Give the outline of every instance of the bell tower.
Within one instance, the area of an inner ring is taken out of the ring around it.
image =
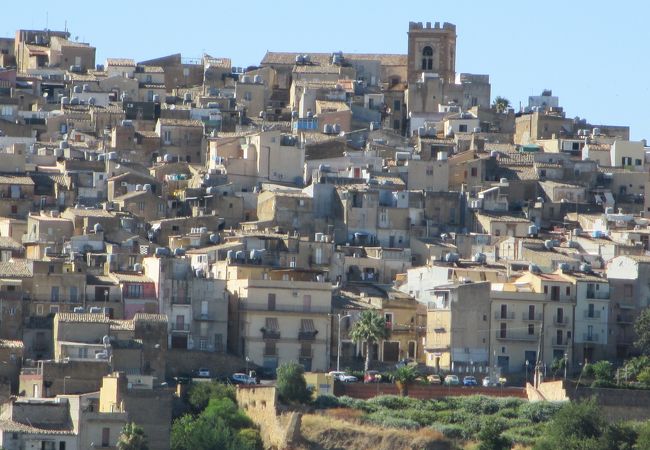
[[[445,83],[454,84],[455,74],[456,32],[456,25],[445,22],[441,27],[439,22],[435,22],[434,26],[428,21],[425,25],[421,22],[410,22],[408,34],[408,58],[407,77],[409,83],[417,81],[423,72],[437,74]]]

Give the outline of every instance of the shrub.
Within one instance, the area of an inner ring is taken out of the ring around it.
[[[518,444],[529,447],[534,445],[538,440],[542,433],[542,427],[538,425],[530,425],[526,427],[514,428],[510,428],[503,432],[503,436],[507,438],[515,444]]]
[[[501,450],[510,449],[511,445],[511,441],[501,433],[505,430],[505,426],[503,422],[493,417],[489,417],[484,423],[478,435],[480,442],[477,450]]]
[[[559,448],[572,449],[596,449],[599,445],[599,441],[603,431],[605,423],[602,414],[594,399],[583,402],[565,404],[555,415],[552,420],[545,428],[545,433],[544,438],[537,446],[537,448],[544,449]]]
[[[452,424],[434,423],[429,427],[443,434],[446,438],[451,439],[460,440],[458,439],[463,439],[464,433],[464,427],[456,424]]]
[[[596,379],[591,383],[590,387],[593,388],[614,388],[619,387],[614,382],[609,380],[603,379]]]
[[[304,370],[303,366],[295,362],[289,362],[283,364],[277,368],[277,381],[276,386],[279,397],[284,401],[289,402],[297,402],[304,403],[308,402],[311,396],[311,392],[307,388],[304,376]]]
[[[245,428],[238,431],[237,436],[243,447],[252,450],[263,450],[263,443],[261,437],[259,433],[256,429],[249,428]]]
[[[391,411],[387,411],[378,411],[367,415],[365,419],[369,422],[384,427],[410,429],[417,429],[421,426],[418,422],[402,417],[397,416]]]
[[[650,449],[650,421],[646,421],[638,427],[637,432],[638,436],[636,442],[637,449]]]
[[[637,440],[637,432],[631,425],[622,423],[611,424],[606,427],[602,436],[602,440],[603,448],[608,449],[627,450],[631,450],[635,448],[635,443]]]
[[[389,409],[400,409],[409,408],[415,406],[415,403],[419,403],[419,401],[408,397],[404,397],[392,395],[381,395],[372,398],[367,401],[367,403],[373,404],[379,407]]]
[[[499,404],[495,399],[484,396],[472,396],[468,397],[464,397],[459,399],[458,407],[472,414],[493,414],[499,410]]]
[[[562,408],[562,404],[550,402],[533,402],[531,403],[522,403],[519,408],[519,412],[522,417],[527,419],[534,423],[546,422],[552,419],[557,412]]]
[[[207,383],[203,382],[193,384],[190,389],[188,395],[188,401],[191,406],[193,411],[197,413],[201,411],[207,407],[208,403],[211,398],[228,398],[235,402],[235,390],[233,386],[226,385],[221,383],[213,382]]]
[[[637,376],[637,380],[641,383],[647,386],[650,386],[650,367],[645,367]]]
[[[313,404],[316,408],[321,409],[337,408],[341,406],[339,399],[333,395],[328,394],[326,395],[320,395],[314,400]]]
[[[606,380],[610,381],[614,379],[614,366],[610,362],[605,360],[601,360],[591,365],[591,368],[593,372],[594,377],[598,380]]]

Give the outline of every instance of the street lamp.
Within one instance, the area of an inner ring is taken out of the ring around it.
[[[351,316],[352,315],[348,314],[342,316],[340,312],[335,314],[327,314],[332,317],[335,316],[338,318],[338,331],[337,354],[337,366],[336,368],[337,372],[340,371],[340,364],[341,342],[341,323],[343,319],[351,317]]]
[[[567,377],[567,373],[568,357],[568,353],[564,353],[564,378],[566,381]]]
[[[248,370],[250,359],[247,355],[245,358],[246,366],[246,374],[248,377],[249,373],[249,370]]]
[[[71,378],[71,376],[64,376],[63,383],[63,394],[66,395],[66,380]]]

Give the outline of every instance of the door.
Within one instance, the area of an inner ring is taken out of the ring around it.
[[[172,335],[171,338],[171,347],[174,349],[187,349],[187,335],[182,335],[178,334],[180,335]]]
[[[95,287],[95,297],[94,301],[97,302],[107,302],[109,298],[109,288],[105,287]]]
[[[535,316],[535,305],[529,305],[528,314],[528,320],[534,320]]]
[[[501,369],[501,373],[508,373],[509,369],[509,356],[498,356],[497,359],[497,364],[500,369]]]
[[[415,341],[409,341],[408,344],[408,358],[412,359],[416,359],[416,345]]]
[[[506,319],[507,317],[507,305],[503,304],[500,308],[500,318],[502,319]]]
[[[383,346],[383,362],[397,362],[399,359],[399,342],[384,341]]]
[[[184,316],[182,315],[178,315],[176,316],[175,325],[175,329],[178,330],[183,331],[185,327],[184,320]]]

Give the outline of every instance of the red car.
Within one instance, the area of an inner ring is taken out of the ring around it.
[[[380,382],[382,377],[380,373],[378,371],[374,370],[368,370],[364,375],[364,383],[376,383]]]

